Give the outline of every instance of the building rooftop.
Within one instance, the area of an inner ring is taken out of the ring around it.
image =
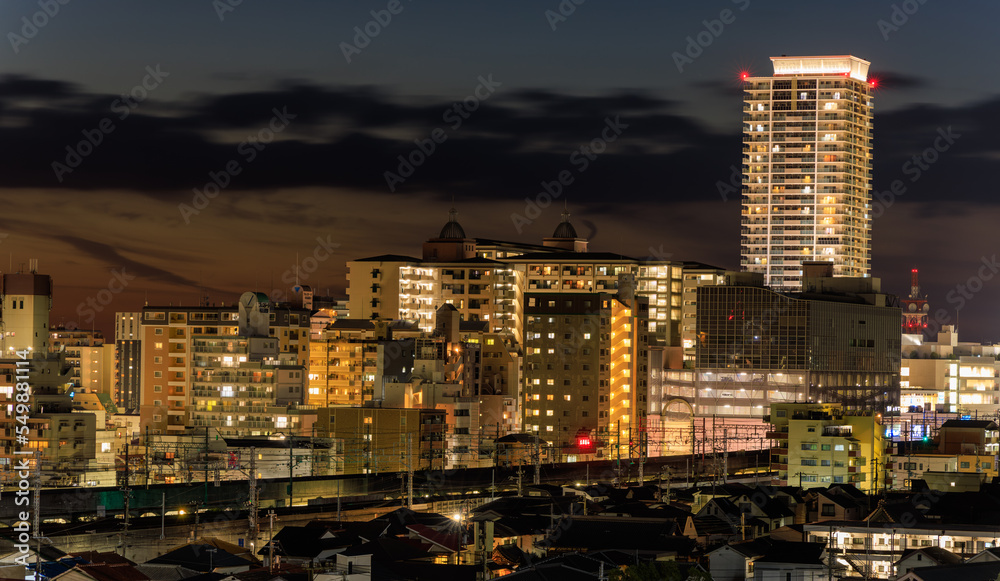
[[[771,57],[775,75],[813,76],[818,75],[844,75],[862,81],[866,81],[870,62],[850,55],[822,56],[783,56],[777,57]]]

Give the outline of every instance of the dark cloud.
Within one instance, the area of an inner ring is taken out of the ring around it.
[[[539,90],[503,93],[503,86],[463,119],[454,113],[455,102],[401,98],[371,87],[327,87],[299,82],[280,84],[269,90],[200,97],[183,103],[142,103],[123,119],[115,96],[86,94],[70,84],[22,77],[3,77],[0,88],[0,115],[5,117],[16,98],[32,95],[37,105],[19,112],[19,122],[0,124],[0,167],[10,188],[62,187],[77,190],[125,190],[143,192],[183,203],[230,162],[238,162],[241,174],[231,177],[231,188],[259,192],[298,187],[345,188],[361,192],[388,193],[384,172],[401,173],[399,156],[408,157],[437,128],[448,137],[396,189],[397,194],[421,193],[506,200],[536,195],[542,185],[568,169],[575,181],[565,189],[579,203],[599,203],[614,195],[632,201],[716,201],[718,182],[728,182],[734,165],[740,166],[741,139],[738,128],[720,134],[693,119],[674,113],[675,102],[641,91],[621,91],[605,95],[572,95]],[[874,188],[886,191],[897,178],[907,181],[904,201],[960,200],[992,202],[992,175],[998,147],[993,136],[1000,127],[1000,99],[958,107],[919,105],[876,115]],[[67,155],[103,122],[115,127],[59,184],[52,163],[67,163]],[[295,115],[287,129],[249,162],[250,146],[266,128],[277,110]],[[958,138],[915,178],[907,164],[932,149],[949,130]],[[624,127],[600,155],[573,153],[604,144],[596,140],[616,118]],[[883,72],[885,85],[914,86],[921,79]],[[701,83],[708,90],[722,90],[728,83]]]
[[[717,80],[706,80],[693,83],[694,87],[705,91],[717,97],[728,99],[738,103],[743,93],[743,89],[741,83],[730,81]]]
[[[1,75],[0,80],[0,95],[6,100],[29,97],[46,98],[50,99],[76,96],[78,90],[73,84],[61,81],[36,79],[22,75]]]
[[[178,285],[191,288],[200,288],[216,292],[221,292],[216,289],[205,287],[181,275],[128,258],[122,255],[119,250],[107,244],[75,236],[65,235],[54,235],[52,238],[70,245],[81,255],[88,256],[105,264],[112,269],[121,269],[128,274],[143,279],[145,283],[152,282],[158,282]]]
[[[927,81],[923,78],[890,71],[874,71],[869,74],[869,78],[876,80],[877,86],[877,90],[915,89],[927,86]]]

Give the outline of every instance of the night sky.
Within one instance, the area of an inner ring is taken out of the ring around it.
[[[966,340],[1000,341],[997,226],[997,163],[1000,146],[1000,83],[996,75],[1000,4],[990,1],[816,2],[748,0],[689,2],[610,0],[463,1],[177,0],[152,2],[98,0],[3,0],[0,11],[5,44],[0,50],[0,252],[4,273],[35,257],[56,284],[53,321],[112,332],[111,315],[150,304],[234,301],[243,290],[288,291],[297,257],[329,256],[300,278],[322,293],[344,294],[346,260],[385,253],[420,255],[420,243],[440,230],[453,203],[468,236],[539,243],[554,230],[565,200],[591,250],[704,262],[738,268],[740,197],[719,192],[741,162],[741,72],[770,75],[769,56],[851,54],[870,61],[878,86],[875,98],[875,191],[888,191],[900,179],[904,194],[875,213],[871,270],[889,293],[908,294],[910,268],[917,268],[934,310],[942,307]],[[553,206],[526,215],[526,203],[565,170],[574,177]],[[917,174],[908,162],[950,127],[953,143]],[[91,313],[86,299],[111,296],[110,303]],[[421,161],[410,173],[399,162],[400,155]],[[511,214],[534,218],[527,226]]]

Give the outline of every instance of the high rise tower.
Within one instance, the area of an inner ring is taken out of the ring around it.
[[[802,261],[832,261],[835,276],[869,277],[870,260],[872,136],[872,84],[866,79],[870,62],[851,56],[789,57],[771,57],[774,69],[773,77],[744,77],[742,252],[743,269],[763,273],[767,285],[789,289],[801,288]]]

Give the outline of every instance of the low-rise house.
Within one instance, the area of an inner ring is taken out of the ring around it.
[[[792,574],[792,578],[798,581],[826,580],[829,573],[826,560],[827,556],[824,547],[818,543],[792,542],[772,540],[769,536],[750,541],[721,546],[709,553],[709,571],[714,581],[747,581],[781,579],[786,579],[786,574]]]
[[[924,567],[916,568],[896,578],[897,581],[994,581],[1000,574],[1000,562],[986,562],[988,563],[961,564],[948,566]]]
[[[952,552],[935,546],[905,550],[903,555],[895,564],[895,572],[898,577],[915,568],[936,566],[955,565],[963,562],[962,557]]]

